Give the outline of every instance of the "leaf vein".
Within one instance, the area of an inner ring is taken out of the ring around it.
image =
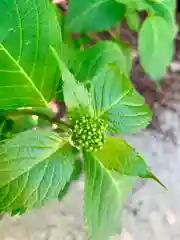
[[[1,49],[2,47],[3,49],[6,54],[12,61],[17,67],[27,80],[32,86],[36,92],[40,97],[42,100],[42,101],[46,107],[49,107],[47,102],[44,97],[40,91],[33,82],[31,78],[29,77],[25,71],[14,58],[0,42]]]

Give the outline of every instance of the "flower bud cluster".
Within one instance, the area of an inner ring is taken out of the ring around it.
[[[95,119],[91,117],[87,116],[83,116],[83,117],[75,121],[75,122],[72,135],[72,140],[75,146],[84,148],[87,152],[96,151],[101,150],[104,144],[104,131],[106,130],[107,126],[104,121],[105,120],[99,119]]]

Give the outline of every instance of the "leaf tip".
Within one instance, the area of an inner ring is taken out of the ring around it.
[[[165,184],[160,181],[152,172],[148,172],[147,177],[148,178],[150,178],[154,180],[159,184],[167,191],[168,191],[168,189],[165,185]]]

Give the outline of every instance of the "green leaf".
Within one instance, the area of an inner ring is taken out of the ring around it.
[[[146,164],[144,160],[140,154],[136,152],[134,148],[121,138],[119,137],[112,137],[106,136],[105,139],[105,143],[103,149],[95,153],[94,152],[94,156],[100,160],[103,163],[104,167],[110,170],[114,170],[123,175],[134,176],[138,176],[144,178],[150,178],[154,180],[160,184],[163,188],[167,189],[165,185],[152,173]]]
[[[86,88],[80,83],[78,83],[74,76],[71,73],[66,66],[62,61],[58,55],[54,48],[52,48],[52,51],[58,63],[59,67],[60,68],[63,82],[63,88],[64,98],[68,111],[73,113],[77,112],[81,114],[82,115],[87,113],[91,114],[92,109],[91,107],[89,94]]]
[[[130,29],[136,32],[138,32],[140,26],[141,20],[137,12],[130,10],[129,9],[126,13],[126,20]]]
[[[126,75],[127,73],[128,77],[131,73],[133,62],[133,51],[129,44],[124,42],[121,42],[119,43],[122,51],[124,55],[126,64],[126,72],[124,74]]]
[[[122,74],[119,68],[116,65],[110,64],[102,68],[99,72],[93,79],[91,88],[92,102],[93,107],[95,111],[95,116],[103,118],[108,122],[108,131],[114,133],[122,132],[120,133],[134,132],[141,128],[145,128],[148,124],[151,119],[151,112],[148,107],[144,103],[144,99],[137,93],[135,89],[131,83],[124,74]]]
[[[88,228],[88,233],[91,240],[109,240],[111,236],[114,236],[120,233],[120,214],[122,210],[124,202],[126,198],[134,183],[135,179],[134,177],[125,176],[121,175],[114,171],[111,171],[105,168],[101,162],[97,158],[93,158],[91,155],[85,154],[85,195],[84,199],[85,203],[85,217]]]
[[[52,199],[58,196],[59,192],[63,189],[65,185],[70,179],[73,169],[74,159],[73,148],[67,143],[68,139],[60,137],[58,134],[49,130],[31,130],[19,134],[9,140],[6,140],[0,147],[0,170],[1,174],[0,183],[0,211],[5,212],[9,210],[13,212],[19,209],[30,209],[39,206]]]
[[[119,4],[114,1],[110,0],[83,0],[79,5],[79,2],[72,0],[69,1],[68,12],[66,17],[66,21],[67,25],[71,32],[78,32],[95,31],[99,31],[107,29],[121,20],[125,13],[125,7],[123,4]]]
[[[63,101],[64,102],[63,87],[63,82],[61,81],[58,82],[58,87],[56,92],[55,99],[60,100],[58,101]]]
[[[101,161],[105,167],[111,170],[114,170],[118,172],[123,175],[134,176],[144,177],[149,174],[149,169],[146,164],[144,160],[140,155],[140,154],[135,151],[128,143],[121,138],[119,137],[112,137],[106,136],[105,139],[105,143],[103,149],[93,154],[97,157],[97,158],[101,160]]]
[[[129,1],[125,0],[115,0],[115,1],[120,3],[123,4],[127,5],[127,7],[132,9],[140,11],[147,10],[151,9],[150,5],[148,1],[149,0],[127,0]]]
[[[139,44],[138,44],[140,56],[140,61],[143,68],[146,73],[149,74],[152,79],[157,81],[161,79],[163,76],[165,72],[168,65],[171,61],[173,54],[173,39],[171,30],[169,25],[163,18],[156,16],[152,17],[150,17],[146,19],[140,31],[139,40]]]
[[[74,170],[71,176],[71,178],[69,182],[67,183],[66,184],[63,190],[63,192],[62,190],[58,196],[58,199],[61,200],[68,192],[69,188],[73,181],[79,180],[80,177],[83,169],[82,162],[82,160],[78,159],[77,161],[77,158],[74,164]]]
[[[78,54],[70,66],[70,67],[73,71],[77,79],[82,82],[85,83],[91,80],[94,76],[98,74],[99,70],[104,67],[105,64],[110,63],[116,63],[124,74],[128,74],[132,61],[131,56],[132,58],[132,53],[130,52],[130,48],[128,48],[129,52],[124,51],[124,46],[120,45],[117,44],[111,41],[101,41],[103,42],[99,42],[93,46],[85,49]],[[127,47],[126,45],[126,49],[127,51]]]
[[[58,68],[49,46],[53,45],[59,53],[61,50],[61,32],[54,7],[47,0],[25,1],[21,0],[17,1],[10,0],[8,1],[0,1],[0,20],[1,24],[0,37],[0,90],[0,108],[7,109],[28,106],[42,106],[47,107],[49,101],[54,93],[58,76]]]

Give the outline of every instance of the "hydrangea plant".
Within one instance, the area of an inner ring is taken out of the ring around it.
[[[137,11],[146,10],[148,15],[139,32],[139,49],[142,67],[155,81],[160,80],[173,54],[173,40],[176,31],[174,17],[175,1],[165,0],[161,2],[141,0],[135,1],[111,0],[103,1],[85,0],[80,4],[73,0],[69,1],[67,14],[63,16],[48,0],[1,0],[0,5],[0,121],[0,213],[9,212],[14,215],[39,207],[61,195],[68,184],[73,180],[73,176],[77,169],[77,162],[81,161],[85,175],[84,206],[84,214],[89,238],[95,240],[106,240],[120,232],[119,220],[125,198],[138,177],[145,178],[152,178],[165,187],[153,174],[140,154],[122,138],[122,134],[135,132],[146,127],[150,122],[152,115],[142,96],[136,91],[129,78],[132,64],[132,51],[128,44],[123,43],[116,39],[109,41],[98,41],[95,45],[87,44],[88,37],[87,32],[105,30],[113,25],[118,24],[125,18],[132,29],[137,30],[139,24],[133,25],[134,20],[138,18]],[[66,120],[56,118],[49,104],[53,98],[63,100],[67,109]],[[78,40],[71,37],[71,33],[82,33]],[[57,128],[53,130],[52,123],[55,123]]]

